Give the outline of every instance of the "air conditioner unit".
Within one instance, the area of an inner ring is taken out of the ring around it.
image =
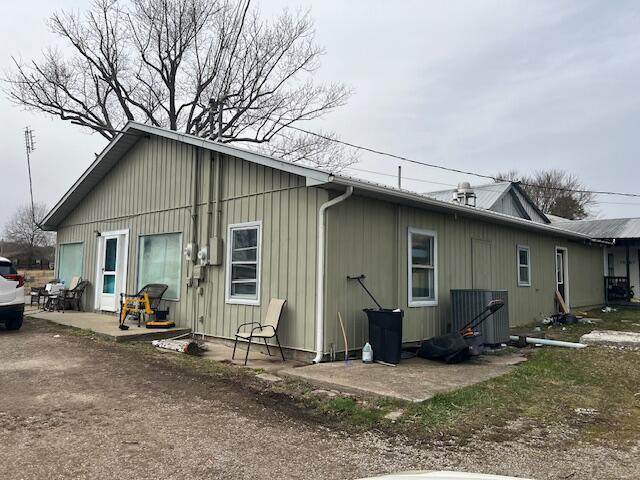
[[[485,309],[490,301],[499,299],[504,301],[505,306],[499,310],[485,321],[483,323],[478,330],[483,336],[485,344],[495,345],[509,342],[509,331],[508,294],[507,290],[463,289],[453,289],[450,291],[451,297],[452,330],[455,331],[460,329]]]

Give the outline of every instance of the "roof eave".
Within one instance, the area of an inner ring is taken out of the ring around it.
[[[332,183],[357,188],[380,195],[410,202],[440,210],[462,215],[485,219],[495,223],[517,226],[529,230],[538,231],[580,241],[607,245],[611,243],[589,237],[589,236],[528,220],[521,219],[500,213],[468,206],[459,205],[441,201],[408,191],[393,189],[337,175],[332,177]]]

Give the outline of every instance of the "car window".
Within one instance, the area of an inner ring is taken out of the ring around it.
[[[18,273],[10,262],[0,262],[0,275],[14,274]]]

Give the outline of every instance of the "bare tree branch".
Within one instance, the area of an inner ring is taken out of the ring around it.
[[[501,180],[507,180],[521,183],[521,187],[533,201],[544,213],[558,216],[569,219],[583,219],[589,215],[595,199],[593,193],[583,192],[587,189],[576,175],[562,170],[552,169],[536,171],[533,175],[520,175],[517,170],[512,170],[502,173],[498,173],[495,177]]]
[[[325,51],[315,43],[313,23],[308,12],[292,13],[286,10],[273,21],[265,21],[248,0],[93,0],[90,9],[83,14],[70,12],[57,12],[48,20],[51,31],[70,46],[71,55],[64,56],[60,51],[46,50],[40,60],[25,62],[14,59],[15,67],[5,82],[7,94],[12,101],[24,107],[74,122],[99,133],[108,139],[130,119],[202,136],[220,136],[224,142],[239,142],[260,145],[274,141],[278,144],[272,150],[288,157],[287,147],[299,153],[303,143],[308,146],[303,156],[306,162],[328,150],[336,154],[341,150],[324,142],[305,140],[283,141],[286,126],[320,117],[346,103],[351,93],[343,84],[321,84],[313,78]],[[209,125],[210,99],[224,104],[222,129]]]

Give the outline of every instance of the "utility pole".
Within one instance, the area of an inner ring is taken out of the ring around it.
[[[31,205],[32,219],[34,224],[37,224],[35,217],[35,212],[33,194],[32,181],[32,177],[30,163],[30,155],[35,149],[35,143],[33,130],[27,126],[24,131],[24,137],[28,170],[29,182]]]
[[[401,189],[401,180],[402,178],[401,167],[399,164],[398,169],[398,189]]]

